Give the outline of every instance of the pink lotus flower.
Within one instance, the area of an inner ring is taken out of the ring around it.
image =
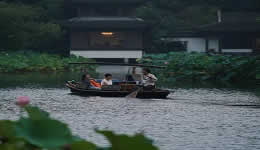
[[[165,65],[168,65],[170,63],[168,62],[164,62]]]
[[[27,96],[19,96],[21,97],[17,97],[16,105],[21,106],[19,107],[24,107],[29,104],[30,100],[31,99]]]

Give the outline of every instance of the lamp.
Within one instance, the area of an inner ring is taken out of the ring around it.
[[[115,33],[111,32],[101,32],[102,35],[107,36],[111,36]]]

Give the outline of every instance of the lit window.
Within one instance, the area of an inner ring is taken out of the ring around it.
[[[124,43],[125,39],[124,38],[124,34],[121,32],[90,32],[89,35],[89,41],[90,47],[95,48],[120,48],[124,47]]]

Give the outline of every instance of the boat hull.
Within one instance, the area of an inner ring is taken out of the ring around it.
[[[78,88],[75,86],[68,84],[65,85],[71,90],[72,94],[80,95],[85,96],[92,96],[109,97],[125,97],[131,93],[131,91],[107,91],[91,89],[84,89]],[[137,96],[136,96],[137,98],[148,99],[166,99],[170,92],[167,90],[155,89],[151,91],[142,91],[138,92]]]

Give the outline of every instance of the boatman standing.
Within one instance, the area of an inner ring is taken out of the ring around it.
[[[150,69],[146,68],[143,68],[141,73],[137,73],[136,68],[137,67],[133,67],[132,74],[132,75],[136,82],[137,81],[141,81],[142,86],[143,84],[143,89],[146,90],[151,90],[155,88],[156,86],[155,87],[157,80],[158,80],[156,76],[152,74],[151,73]]]
[[[156,76],[152,74],[151,73],[150,69],[146,68],[143,68],[142,72],[143,74],[142,79],[143,87],[144,85],[144,90],[150,90],[155,89],[155,84],[157,80],[158,80]]]

